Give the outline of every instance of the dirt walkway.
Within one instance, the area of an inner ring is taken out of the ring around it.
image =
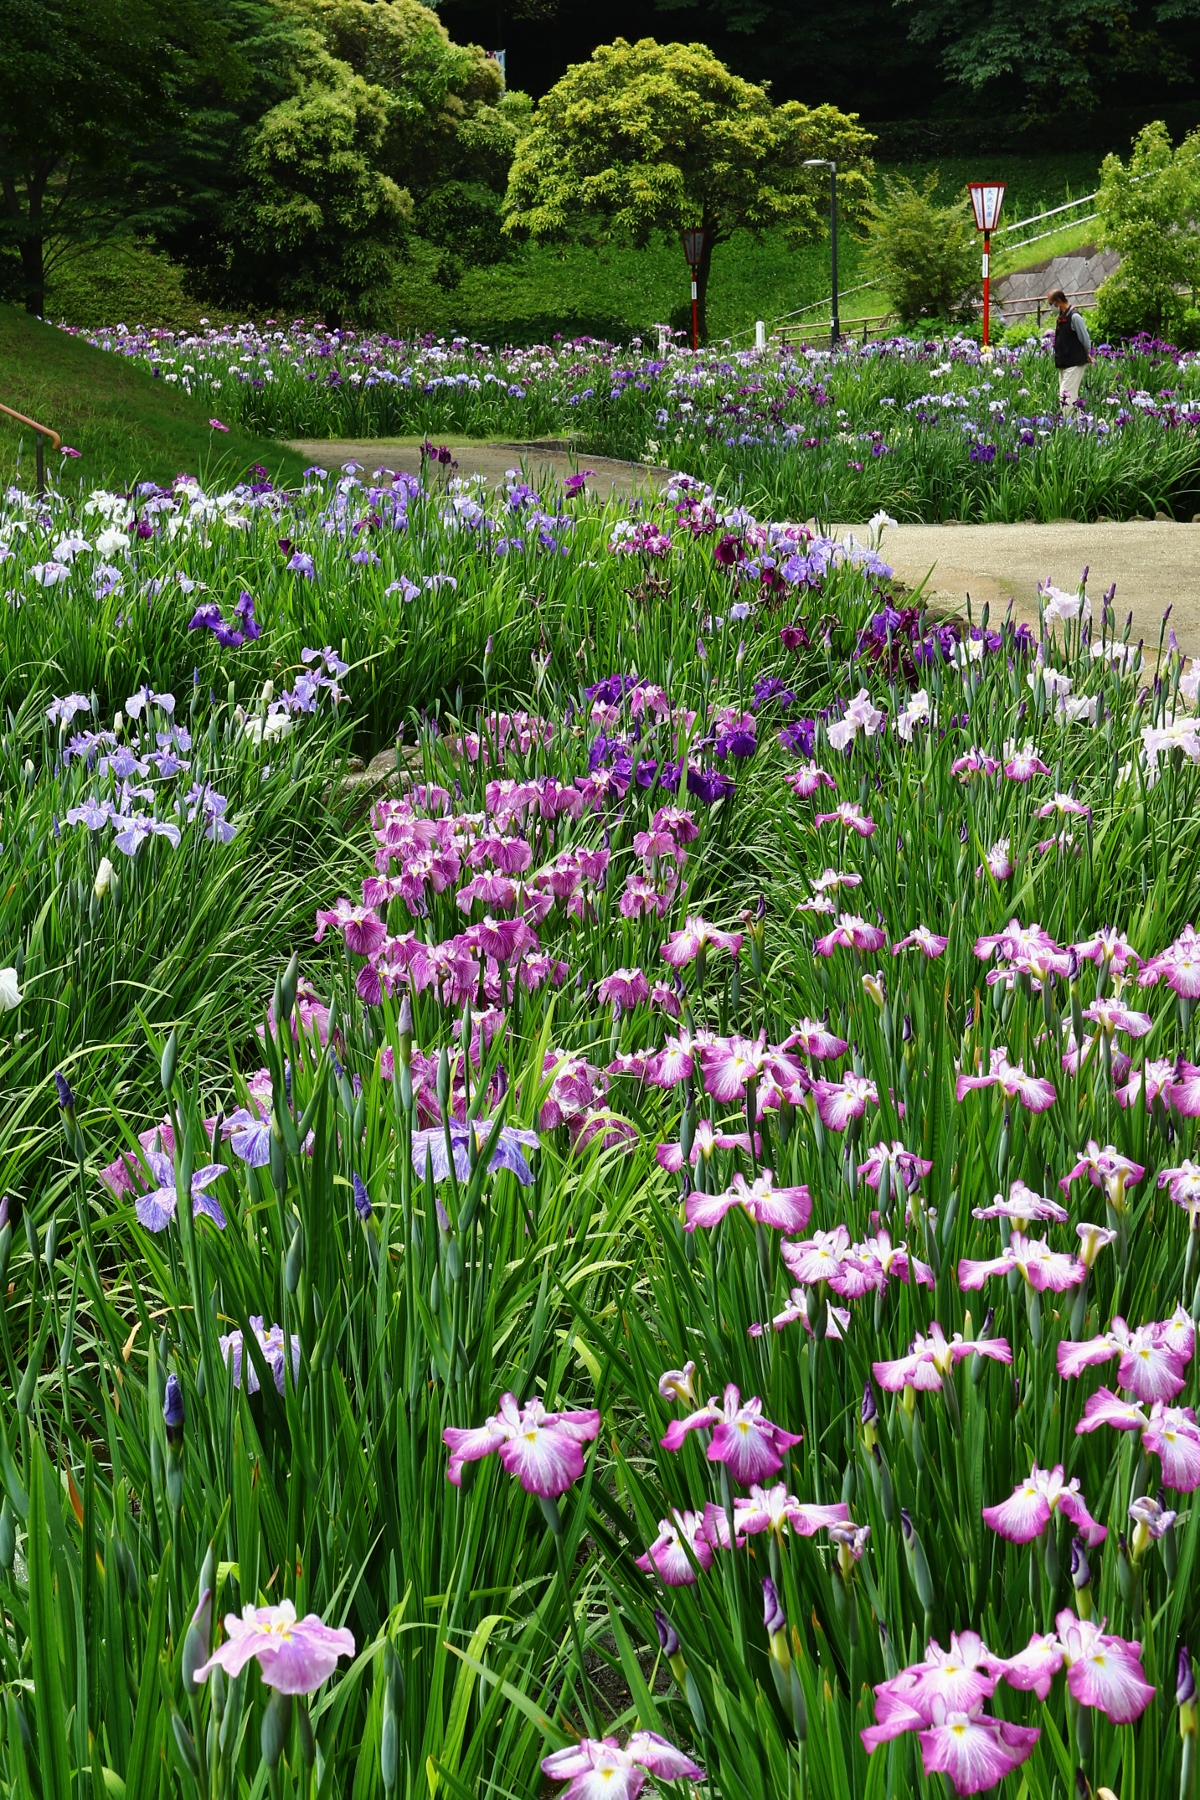
[[[1114,603],[1120,627],[1133,612],[1133,636],[1156,648],[1163,613],[1171,606],[1170,623],[1183,650],[1200,656],[1200,524],[1134,521],[1091,524],[903,525],[884,529],[880,552],[906,586],[914,589],[924,580],[926,596],[939,607],[963,609],[969,593],[976,615],[986,600],[994,615],[1014,599],[1017,615],[1036,622],[1039,580],[1073,592],[1085,567],[1089,568],[1087,587],[1095,605],[1113,582],[1117,583]]]
[[[647,491],[665,480],[667,471],[641,464],[579,454],[561,439],[529,443],[449,443],[458,467],[450,471],[462,477],[481,473],[490,486],[502,483],[508,469],[524,466],[535,486],[549,477],[561,481],[572,474],[589,471],[588,490],[604,498],[612,491],[625,496]],[[421,439],[413,439],[350,441],[294,440],[289,447],[330,471],[338,469],[347,461],[356,461],[373,474],[381,468],[412,474],[421,473]]]
[[[1162,615],[1168,606],[1179,643],[1186,653],[1200,655],[1200,525],[1141,521],[1103,524],[905,525],[885,528],[880,551],[910,590],[925,582],[924,594],[942,610],[964,610],[968,593],[976,610],[988,601],[993,614],[1003,611],[1012,597],[1017,615],[1036,622],[1039,580],[1073,591],[1085,566],[1089,567],[1088,588],[1095,602],[1114,581],[1119,624],[1132,609],[1134,637],[1156,647]],[[589,470],[588,489],[597,495],[646,493],[666,480],[666,470],[606,458],[581,456],[560,439],[539,442],[451,444],[460,475],[482,474],[489,484],[501,483],[509,468],[524,466],[534,484]],[[359,442],[300,440],[291,445],[301,454],[331,471],[352,459],[373,473],[382,468],[419,474],[421,466],[419,438]],[[850,529],[865,537],[865,527],[838,526],[839,535]]]

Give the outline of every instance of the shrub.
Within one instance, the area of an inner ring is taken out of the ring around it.
[[[868,256],[894,311],[905,324],[931,315],[949,321],[972,316],[980,289],[979,262],[974,230],[966,199],[944,207],[933,200],[939,177],[934,170],[920,188],[907,178],[887,178],[884,202],[873,205]]]
[[[1112,153],[1103,161],[1097,206],[1102,222],[1104,245],[1121,253],[1122,263],[1097,294],[1097,326],[1104,337],[1128,337],[1144,330],[1180,343],[1200,275],[1200,234],[1195,223],[1200,200],[1200,133],[1192,133],[1174,150],[1164,122],[1157,121],[1145,127],[1134,141],[1128,164]]]

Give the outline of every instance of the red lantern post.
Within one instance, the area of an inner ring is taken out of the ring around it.
[[[691,272],[692,332],[694,350],[698,350],[698,274],[704,246],[705,233],[702,227],[683,231],[682,239],[685,256]]]
[[[983,278],[983,345],[988,346],[990,339],[990,234],[997,226],[1006,187],[1006,183],[969,183],[969,190],[977,229],[983,234],[982,274]]]

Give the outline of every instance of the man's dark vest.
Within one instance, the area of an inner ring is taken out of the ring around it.
[[[1088,355],[1072,323],[1077,311],[1072,307],[1058,319],[1055,327],[1054,348],[1054,359],[1056,368],[1061,369],[1087,365]]]

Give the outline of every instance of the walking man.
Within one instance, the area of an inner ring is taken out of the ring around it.
[[[1058,308],[1054,342],[1054,361],[1058,372],[1060,408],[1065,412],[1068,407],[1079,404],[1081,383],[1085,369],[1092,361],[1090,336],[1082,314],[1069,303],[1063,290],[1055,289],[1048,296],[1048,302]]]

